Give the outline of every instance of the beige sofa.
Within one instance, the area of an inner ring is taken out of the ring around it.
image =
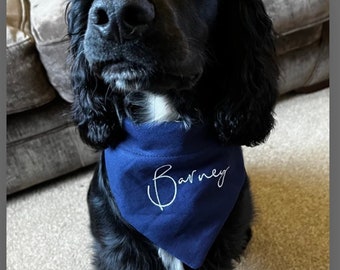
[[[65,9],[67,2],[63,0],[7,0],[7,45],[6,49],[7,63],[7,193],[11,194],[37,184],[57,177],[93,163],[97,160],[98,154],[83,144],[80,139],[70,117],[70,105],[72,99],[67,58],[68,42],[65,19]],[[329,72],[328,66],[329,56],[329,0],[264,0],[268,12],[273,20],[275,29],[277,33],[277,51],[282,75],[279,82],[281,95],[293,90],[306,91],[316,90],[328,84]]]

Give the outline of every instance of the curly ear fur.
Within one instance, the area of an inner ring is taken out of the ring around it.
[[[73,114],[73,118],[78,127],[82,140],[92,147],[99,150],[103,149],[109,146],[115,146],[124,135],[120,122],[117,111],[119,107],[118,103],[122,102],[120,96],[108,90],[107,86],[97,79],[90,69],[84,54],[83,44],[85,31],[87,26],[88,11],[92,3],[91,0],[86,1],[82,0],[72,0],[67,8],[67,20],[70,39],[70,49],[72,66],[71,69],[71,80],[74,93]]]
[[[214,74],[215,80],[214,87],[218,88],[215,98],[214,124],[219,136],[224,142],[241,145],[253,146],[263,142],[274,125],[273,110],[278,95],[277,86],[277,81],[279,73],[276,65],[274,39],[272,23],[267,14],[261,0],[235,0],[231,1],[220,1],[219,13],[217,20],[217,26],[212,37],[214,46],[213,51],[218,64],[208,76]],[[222,32],[225,37],[221,38]]]

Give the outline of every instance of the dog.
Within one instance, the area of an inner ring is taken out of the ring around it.
[[[81,137],[84,142],[102,153],[88,191],[88,201],[91,231],[94,238],[93,264],[99,270],[181,270],[186,269],[223,270],[234,269],[236,264],[242,257],[252,234],[251,228],[254,215],[254,209],[249,180],[243,165],[241,146],[255,146],[265,141],[275,124],[274,109],[278,94],[277,85],[279,73],[277,65],[272,23],[261,0],[71,0],[67,8],[68,33],[70,38],[71,75],[74,98],[72,113]]]

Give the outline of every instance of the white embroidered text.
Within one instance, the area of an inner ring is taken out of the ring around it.
[[[184,177],[180,177],[179,179],[175,179],[168,174],[172,170],[172,165],[167,164],[157,168],[154,173],[153,181],[153,185],[147,185],[147,193],[148,197],[153,204],[158,207],[163,211],[165,207],[170,206],[175,200],[177,196],[177,190],[179,185],[190,183],[192,184],[195,180],[200,182],[211,179],[213,180],[217,180],[217,187],[222,188],[225,182],[227,172],[230,168],[229,166],[226,168],[221,170],[213,169],[206,173],[198,173],[197,170],[192,170],[188,175]],[[167,201],[163,201],[160,196],[159,181],[166,181],[169,183],[166,183],[168,191],[169,192]],[[152,198],[151,193],[151,188],[153,188],[153,193],[155,198]]]

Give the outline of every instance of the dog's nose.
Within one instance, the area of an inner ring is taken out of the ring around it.
[[[123,42],[124,40],[133,39],[143,34],[149,27],[155,17],[154,5],[147,0],[130,0],[122,1],[123,0],[108,1],[102,0],[94,2],[90,14],[90,22],[101,34],[102,38],[112,39],[118,42]]]

